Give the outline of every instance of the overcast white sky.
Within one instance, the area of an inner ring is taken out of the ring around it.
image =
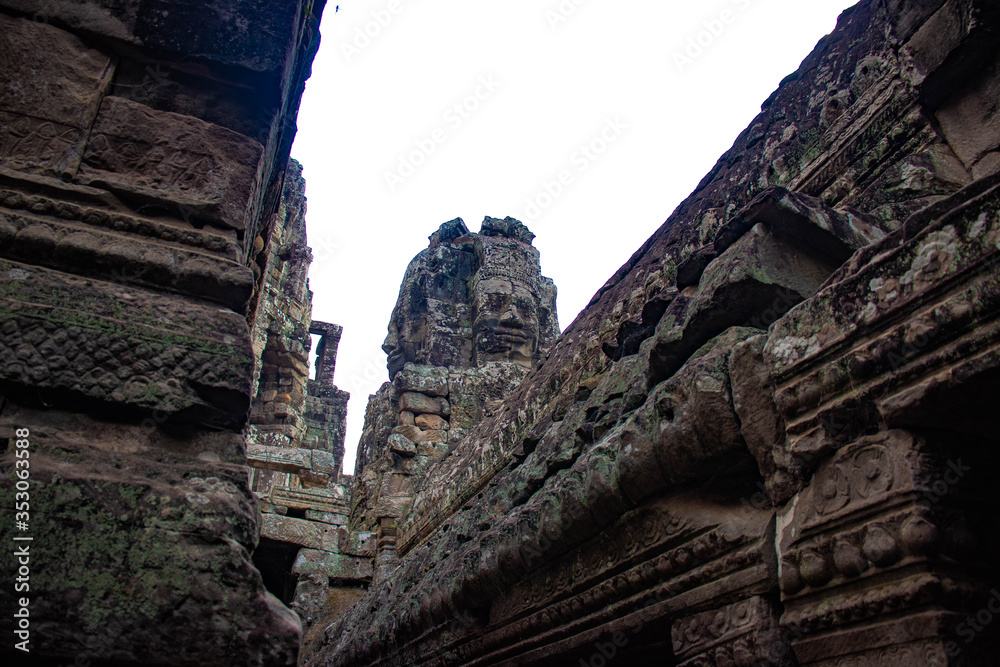
[[[594,294],[691,191],[759,111],[760,104],[836,24],[838,13],[855,3],[850,0],[504,0],[342,0],[329,0],[322,23],[322,43],[303,100],[292,155],[304,165],[308,203],[308,234],[315,258],[310,273],[315,319],[344,325],[334,382],[350,394],[345,471],[352,474],[368,396],[388,377],[381,345],[406,265],[441,223],[460,216],[474,232],[485,216],[519,218],[536,234],[543,272],[557,283],[560,326],[565,329]]]

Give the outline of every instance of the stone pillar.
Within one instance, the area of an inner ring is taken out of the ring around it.
[[[994,645],[995,630],[989,630],[967,647],[955,633],[967,617],[990,598],[990,585],[969,565],[974,538],[956,501],[966,468],[958,461],[940,462],[932,455],[924,441],[905,431],[895,430],[863,438],[844,448],[820,467],[807,488],[795,496],[779,520],[780,583],[785,612],[782,621],[793,638],[795,654],[802,666],[855,665],[960,665]]]
[[[333,380],[335,371],[337,351],[343,328],[338,325],[313,320],[308,333],[321,336],[317,349],[317,356],[315,364],[316,371],[315,380],[318,384],[321,392],[330,392],[335,389]]]

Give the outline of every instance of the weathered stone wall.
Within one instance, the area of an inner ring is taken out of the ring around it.
[[[351,477],[342,475],[346,413],[349,395],[333,384],[341,326],[313,320],[308,275],[311,253],[307,243],[305,182],[299,165],[291,160],[275,223],[268,242],[258,239],[260,269],[264,282],[251,335],[254,345],[257,377],[247,440],[251,485],[261,504],[261,540],[252,557],[269,591],[298,613],[304,631],[325,614],[328,600],[338,599],[342,605],[357,597],[372,578],[373,538],[347,529]],[[315,379],[309,379],[308,361],[313,335],[318,336]]]
[[[289,166],[276,220],[267,241],[258,236],[254,241],[259,253],[251,267],[263,283],[251,331],[255,365],[248,444],[269,447],[294,447],[303,440],[307,427],[303,419],[309,373],[308,366],[310,345],[311,296],[306,279],[312,256],[307,243],[305,183],[300,165],[292,159]],[[276,480],[279,472],[255,469],[251,470],[251,486],[259,494],[267,496],[276,483],[288,484],[287,474]]]
[[[543,366],[529,374],[495,414],[485,419],[425,474],[395,536],[401,562],[347,614],[315,635],[304,649],[304,665],[658,664],[663,665],[989,665],[995,662],[998,628],[991,608],[1000,582],[992,563],[1000,554],[994,523],[997,502],[992,483],[999,423],[990,402],[1000,384],[1000,300],[996,297],[1000,250],[1000,182],[995,112],[1000,14],[995,3],[973,0],[865,1],[844,13],[837,27],[764,104],[760,115],[656,234],[611,278],[554,346]]]
[[[260,510],[248,486],[244,433],[256,376],[250,326],[260,303],[267,242],[272,237],[300,98],[316,46],[323,2],[52,1],[1,0],[0,5],[0,467],[6,480],[0,489],[3,540],[30,536],[29,657],[13,647],[11,625],[18,595],[5,582],[1,594],[4,663],[27,657],[32,664],[199,665],[294,665],[300,634],[299,621],[265,590],[249,556],[258,540]],[[27,525],[14,523],[16,461],[30,461]],[[12,548],[3,549],[1,571],[17,572]]]

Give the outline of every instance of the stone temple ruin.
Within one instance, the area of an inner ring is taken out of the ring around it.
[[[518,220],[487,218],[475,234],[460,220],[443,223],[407,269],[385,342],[389,382],[370,398],[354,476],[342,474],[347,395],[333,384],[340,327],[312,320],[302,169],[288,158],[298,103],[317,46],[322,1],[193,3],[176,0],[0,0],[0,469],[3,665],[369,665],[984,666],[996,664],[1000,618],[996,484],[1000,371],[1000,5],[984,0],[862,0],[763,104],[760,114],[692,193],[559,335],[553,282],[543,277],[531,234]],[[312,336],[319,341],[315,374],[308,368]]]

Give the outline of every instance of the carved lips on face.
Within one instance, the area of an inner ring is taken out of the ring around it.
[[[478,361],[513,361],[527,367],[531,366],[538,335],[538,324],[535,301],[530,298],[499,293],[486,294],[479,306],[474,325],[474,332]]]
[[[398,345],[398,334],[391,330],[382,344],[382,349],[387,355],[387,368],[390,380],[394,378],[397,373],[401,371],[406,362],[406,356],[405,351],[402,347]]]

